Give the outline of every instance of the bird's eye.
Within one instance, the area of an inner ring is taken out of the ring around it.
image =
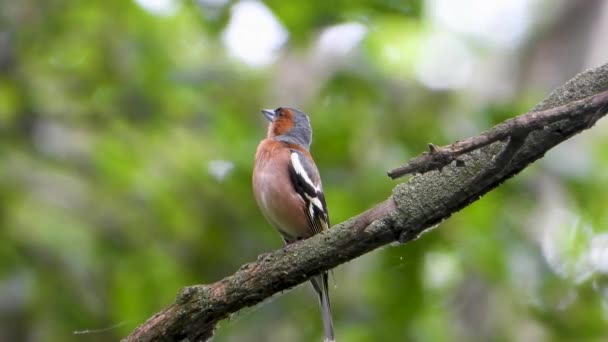
[[[284,112],[282,108],[277,108],[275,112],[277,115],[278,116],[280,117],[284,115]]]

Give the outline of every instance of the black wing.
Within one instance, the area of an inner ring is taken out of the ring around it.
[[[305,203],[304,210],[310,225],[312,235],[319,233],[324,230],[329,228],[329,218],[326,205],[326,201],[322,189],[319,173],[315,165],[311,163],[305,154],[292,148],[290,155],[291,160],[289,168],[290,177],[295,190],[303,199]]]

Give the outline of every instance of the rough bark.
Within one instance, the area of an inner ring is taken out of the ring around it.
[[[601,67],[581,73],[552,93],[529,113],[520,116],[520,120],[529,120],[540,111],[567,105],[559,118],[537,125],[532,125],[533,129],[508,131],[499,138],[458,154],[448,163],[437,168],[442,171],[426,172],[396,186],[388,199],[356,217],[336,225],[329,231],[258,257],[257,261],[244,265],[232,275],[212,284],[190,286],[181,290],[173,304],[156,314],[131,333],[124,341],[203,341],[212,336],[217,323],[240,309],[257,304],[273,295],[302,283],[314,275],[337,266],[384,245],[397,241],[405,243],[414,239],[422,233],[476,200],[541,157],[551,148],[574,135],[594,125],[607,111],[606,105],[608,85],[608,64]],[[459,160],[454,166],[452,160]]]

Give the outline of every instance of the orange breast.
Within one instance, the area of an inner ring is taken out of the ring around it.
[[[289,149],[283,147],[281,143],[267,138],[259,144],[256,156],[253,179],[253,189],[257,203],[266,219],[289,241],[311,236],[313,232],[310,228],[306,217],[304,200],[294,191],[289,174],[288,165],[290,160]]]

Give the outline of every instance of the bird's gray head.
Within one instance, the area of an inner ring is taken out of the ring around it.
[[[299,145],[307,149],[309,149],[312,139],[312,130],[308,116],[304,113],[296,109],[290,108],[280,107],[274,110],[268,108],[261,111],[270,122],[268,133],[268,137],[276,139],[276,140]]]

